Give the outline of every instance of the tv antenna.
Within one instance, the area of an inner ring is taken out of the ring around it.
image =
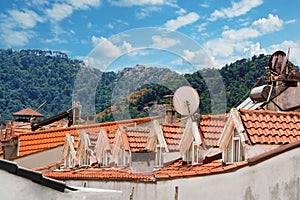
[[[182,115],[187,116],[192,116],[197,109],[198,109],[200,102],[200,98],[197,92],[193,87],[189,86],[182,86],[175,91],[173,98],[173,104],[176,111]]]

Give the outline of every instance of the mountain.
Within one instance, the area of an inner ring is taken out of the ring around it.
[[[88,115],[93,114],[93,111],[97,113],[100,121],[110,121],[114,119],[133,118],[154,115],[162,111],[162,105],[167,103],[171,100],[163,96],[172,94],[180,85],[190,85],[196,89],[200,95],[200,112],[205,114],[223,112],[239,104],[241,100],[245,99],[258,78],[262,76],[268,63],[269,55],[264,55],[254,56],[248,59],[242,59],[230,64],[226,65],[220,69],[204,69],[191,74],[179,74],[169,69],[148,67],[142,65],[138,65],[131,68],[125,68],[121,71],[117,73],[113,72],[102,72],[97,69],[84,65],[83,61],[75,59],[68,58],[67,54],[58,51],[26,50],[15,51],[11,49],[0,49],[0,112],[3,116],[1,121],[12,118],[11,114],[27,107],[35,109],[45,101],[48,101],[39,111],[47,117],[53,116],[71,108],[72,100],[77,100],[81,102],[91,102],[91,105],[84,110],[83,115]],[[226,96],[225,101],[221,98]],[[219,86],[224,84],[224,88]]]

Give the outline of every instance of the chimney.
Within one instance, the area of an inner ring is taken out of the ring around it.
[[[176,123],[177,115],[177,113],[173,105],[173,95],[166,95],[163,97],[169,99],[169,104],[166,104],[165,107],[166,112],[165,115],[165,123]]]
[[[131,161],[131,169],[132,173],[145,174],[152,174],[153,172],[155,161],[156,156],[156,152],[151,152],[144,151],[140,152],[132,152]]]
[[[12,121],[8,120],[5,121],[6,125],[4,126],[6,126],[6,130],[5,134],[4,139],[7,139],[11,137],[12,135],[13,137],[12,132]]]

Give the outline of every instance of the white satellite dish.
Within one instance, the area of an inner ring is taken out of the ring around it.
[[[199,106],[200,100],[199,96],[197,92],[193,87],[189,86],[182,86],[175,91],[173,99],[173,104],[176,111],[182,115],[188,116],[186,115],[191,115],[197,110]]]

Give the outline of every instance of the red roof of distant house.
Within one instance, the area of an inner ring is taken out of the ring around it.
[[[250,140],[251,144],[289,144],[300,140],[300,112],[280,112],[264,110],[245,110],[241,109],[239,112],[245,129]]]
[[[24,109],[19,111],[12,114],[14,116],[23,116],[38,117],[44,117],[44,115],[30,108],[26,108]]]

